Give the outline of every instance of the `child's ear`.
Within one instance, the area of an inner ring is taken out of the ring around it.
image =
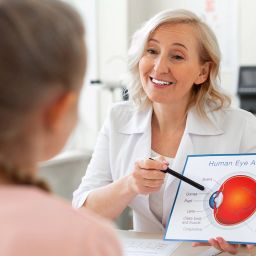
[[[53,131],[59,130],[59,129],[62,124],[61,120],[66,117],[67,113],[69,112],[71,108],[73,108],[76,103],[77,99],[77,95],[74,91],[69,91],[62,94],[58,97],[55,100],[48,108],[45,112],[45,123],[48,130]]]
[[[208,79],[210,70],[211,62],[206,62],[201,66],[201,70],[200,73],[198,77],[194,83],[199,85],[200,84],[204,83],[207,79]]]

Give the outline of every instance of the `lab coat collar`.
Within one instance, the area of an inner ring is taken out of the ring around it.
[[[206,109],[207,118],[203,118],[199,115],[194,107],[189,110],[187,120],[186,129],[189,134],[204,135],[218,135],[224,133],[222,126],[223,125],[220,120],[221,119],[220,114],[216,115],[215,111],[211,111],[208,106]],[[151,106],[143,110],[136,110],[131,114],[131,118],[127,122],[120,125],[118,129],[120,133],[128,134],[143,133],[148,130],[151,126],[152,112],[153,110]]]
[[[118,131],[121,133],[128,134],[143,133],[148,130],[151,125],[152,112],[153,110],[151,106],[150,106],[143,110],[141,110],[135,109],[134,112],[128,114],[131,114],[131,118],[129,119],[127,123],[124,123],[120,125]]]
[[[216,115],[216,111],[211,111],[208,106],[205,108],[207,117],[201,117],[198,113],[194,107],[192,107],[188,114],[187,120],[187,124],[186,129],[189,134],[202,135],[219,135],[224,133],[224,131],[222,127],[222,124],[220,114]]]

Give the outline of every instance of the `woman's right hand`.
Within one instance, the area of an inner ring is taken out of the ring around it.
[[[128,185],[131,191],[136,194],[143,194],[145,195],[159,190],[164,182],[165,175],[166,174],[160,170],[166,170],[168,166],[168,162],[163,158],[159,158],[155,160],[153,160],[149,159],[137,161],[135,162],[134,169],[130,175],[128,177]]]

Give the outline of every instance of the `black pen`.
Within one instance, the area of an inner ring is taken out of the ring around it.
[[[161,172],[168,173],[173,176],[189,184],[202,191],[206,188],[205,187],[194,181],[188,178],[173,170],[168,167],[167,168],[166,170],[160,170],[163,171]],[[156,159],[150,158],[148,159],[154,160]]]

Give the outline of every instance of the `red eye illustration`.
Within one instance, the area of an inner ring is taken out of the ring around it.
[[[246,220],[256,212],[256,181],[251,177],[242,175],[238,175],[229,178],[224,182],[216,192],[211,195],[209,202],[210,207],[214,210],[214,215],[215,219],[219,224],[224,225],[235,225],[240,223]]]

